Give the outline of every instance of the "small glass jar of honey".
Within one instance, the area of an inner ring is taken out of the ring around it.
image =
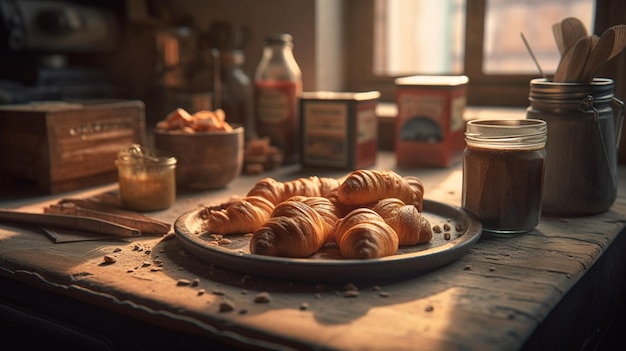
[[[142,149],[140,145],[134,144],[119,152],[115,162],[118,170],[120,198],[123,206],[130,210],[143,212],[161,210],[168,208],[174,203],[176,196],[176,179],[175,175],[176,159],[170,156],[156,156],[146,150]]]

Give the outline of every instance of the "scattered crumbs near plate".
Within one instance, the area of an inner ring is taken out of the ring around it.
[[[309,308],[309,304],[306,302],[302,302],[299,307],[300,310],[308,310]]]
[[[352,283],[348,283],[344,286],[344,290],[354,290],[358,291],[358,288]]]
[[[219,312],[228,312],[233,311],[236,307],[234,303],[234,302],[226,300],[219,303]]]
[[[492,272],[493,272],[497,269],[495,267],[491,266],[490,268],[489,266],[489,271]]]
[[[187,279],[182,278],[177,280],[177,286],[189,286],[191,283],[191,281]]]
[[[154,272],[163,271],[163,268],[161,267],[154,267],[149,270],[152,272]]]
[[[197,295],[199,296],[204,295],[206,292],[206,290],[202,288],[200,288],[199,290],[198,288]]]
[[[426,306],[424,310],[427,312],[431,312],[434,311],[434,307],[435,306],[430,305]]]
[[[195,278],[192,282],[192,286],[196,287],[199,286],[200,280],[199,278]]]
[[[467,271],[470,270],[471,270],[472,266],[470,264],[466,264],[463,269]]]
[[[152,253],[152,251],[150,250],[145,250],[145,254],[148,255]]]
[[[112,251],[116,253],[118,252],[121,252],[123,250],[120,248],[116,248]]]
[[[232,240],[227,238],[224,238],[220,239],[218,243],[221,245],[227,245],[232,243]]]
[[[267,292],[260,292],[255,296],[254,301],[256,303],[269,303],[271,300],[271,295]]]
[[[112,264],[117,262],[117,257],[116,257],[112,255],[105,255],[103,258],[104,263],[108,264]]]
[[[225,291],[224,290],[216,289],[215,289],[211,292],[215,295],[222,296],[226,295]]]
[[[129,269],[125,272],[129,273],[133,273],[134,271],[134,269]]]
[[[383,291],[381,291],[377,294],[381,297],[390,297],[391,294],[389,292]]]
[[[244,308],[242,309],[240,309],[239,312],[240,315],[247,314],[248,312],[248,310]]]
[[[354,298],[359,296],[360,294],[358,290],[345,290],[343,294],[344,297],[349,298]]]
[[[142,262],[142,267],[147,267],[152,265],[152,263],[147,261],[143,261],[145,262]]]

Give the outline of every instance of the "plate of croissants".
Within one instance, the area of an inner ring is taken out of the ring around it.
[[[259,180],[245,196],[224,203],[201,207],[183,213],[174,223],[175,234],[185,249],[204,262],[246,274],[257,274],[266,277],[317,281],[386,279],[423,273],[445,265],[463,256],[479,240],[483,226],[474,216],[458,207],[423,198],[424,188],[420,179],[412,176],[402,176],[393,171],[357,170],[340,179],[313,176],[281,182],[269,177]]]

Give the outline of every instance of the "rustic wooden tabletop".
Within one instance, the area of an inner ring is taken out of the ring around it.
[[[0,224],[0,276],[70,297],[133,318],[170,329],[200,334],[241,347],[278,349],[379,350],[507,350],[522,349],[569,292],[588,272],[618,237],[626,220],[626,170],[620,168],[620,183],[618,199],[610,210],[599,215],[584,217],[543,217],[538,227],[530,233],[506,237],[483,234],[480,240],[461,258],[433,271],[401,279],[363,281],[355,282],[348,275],[343,282],[328,283],[304,280],[282,280],[250,275],[207,263],[187,251],[173,233],[163,237],[151,236],[113,240],[82,241],[56,244],[39,229],[22,225]],[[306,170],[284,168],[274,172],[257,176],[241,176],[223,190],[198,192],[180,191],[174,207],[149,215],[172,224],[185,211],[245,194],[260,177],[271,176],[279,180],[288,180],[308,174]],[[461,169],[458,165],[446,169],[396,170],[399,174],[419,176],[424,182],[428,199],[459,207],[461,192]],[[20,209],[35,211],[59,199],[54,197],[33,199],[29,204],[20,203]],[[585,336],[572,329],[568,340],[553,340],[556,345],[564,346],[584,342]],[[112,184],[70,194],[85,197],[116,189],[116,184]],[[382,152],[376,168],[394,169],[393,154]],[[339,176],[347,172],[315,173],[321,176]],[[13,207],[12,203],[4,202],[1,207]],[[563,321],[565,327],[572,321]]]

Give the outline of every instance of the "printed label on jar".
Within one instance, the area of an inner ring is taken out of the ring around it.
[[[296,83],[292,82],[256,82],[256,100],[257,120],[261,123],[282,123],[294,118],[297,106],[296,89]]]

